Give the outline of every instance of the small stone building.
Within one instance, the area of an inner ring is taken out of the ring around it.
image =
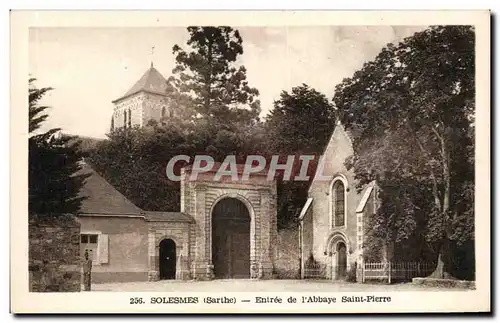
[[[276,182],[267,180],[267,174],[252,174],[248,181],[233,181],[229,178],[215,181],[212,173],[199,174],[197,181],[181,180],[181,212],[155,212],[142,210],[129,201],[103,178],[84,163],[80,173],[89,175],[81,191],[81,196],[85,197],[78,216],[81,227],[81,255],[88,250],[94,264],[92,278],[93,282],[139,281],[169,279],[258,278],[272,278],[276,252],[277,231],[276,214]],[[189,178],[191,168],[183,168],[184,178]],[[241,174],[242,166],[237,170]]]
[[[300,216],[301,273],[303,278],[311,277],[338,280],[346,279],[350,271],[354,272],[355,264],[360,268],[363,260],[364,225],[369,216],[373,214],[377,207],[377,188],[375,184],[371,183],[358,193],[353,171],[346,168],[345,163],[346,159],[354,154],[350,135],[339,122],[338,122],[323,154],[325,162],[321,174],[324,178],[315,179],[311,184],[308,194],[308,200],[301,211]]]

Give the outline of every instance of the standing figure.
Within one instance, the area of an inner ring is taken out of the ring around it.
[[[88,250],[86,250],[84,255],[85,257],[85,259],[83,265],[84,285],[84,290],[86,291],[90,291],[91,289],[91,278],[92,262],[89,258]]]

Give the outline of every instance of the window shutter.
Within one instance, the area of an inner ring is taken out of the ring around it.
[[[107,234],[100,234],[98,240],[98,263],[101,264],[107,264],[109,260],[109,239]]]

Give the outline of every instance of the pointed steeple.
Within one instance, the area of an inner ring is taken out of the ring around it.
[[[121,100],[131,96],[140,92],[144,92],[161,95],[166,95],[165,91],[167,81],[159,71],[153,66],[153,62],[151,62],[151,66],[142,76],[135,84],[132,88],[119,98],[111,102],[115,103]]]

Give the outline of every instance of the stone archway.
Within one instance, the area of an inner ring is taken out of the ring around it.
[[[231,197],[224,197],[216,203],[212,211],[212,247],[212,261],[215,278],[250,278],[250,273],[251,257],[250,253],[251,231],[251,216],[247,207],[242,201],[237,198]]]
[[[344,233],[337,231],[332,233],[327,241],[325,253],[329,255],[330,259],[330,279],[335,280],[341,280],[346,279],[349,268],[349,253],[348,240]]]
[[[245,269],[244,274],[240,275],[226,273],[223,276],[258,279],[267,279],[273,277],[273,266],[276,256],[275,252],[277,236],[276,203],[276,181],[268,181],[266,172],[251,174],[248,180],[233,181],[226,177],[216,180],[214,178],[215,170],[198,174],[196,180],[191,180],[192,167],[188,166],[182,169],[181,184],[181,213],[192,215],[194,222],[189,237],[189,244],[187,252],[191,255],[189,267],[192,279],[207,280],[215,278],[215,270],[220,268],[218,260],[214,254],[218,248],[219,242],[214,241],[213,229],[218,216],[214,216],[214,209],[220,207],[218,202],[225,203],[226,199],[236,199],[240,201],[246,208],[246,218],[245,236],[250,232],[248,240],[245,244],[245,258]],[[238,165],[237,170],[240,179],[245,165]],[[247,272],[248,265],[251,269]],[[217,273],[217,278],[222,276]]]

